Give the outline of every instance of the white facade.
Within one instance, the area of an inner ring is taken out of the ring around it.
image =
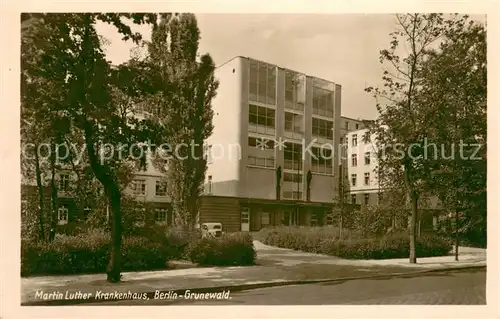
[[[311,201],[324,202],[332,202],[338,189],[338,174],[336,168],[339,164],[339,157],[337,153],[340,137],[341,86],[337,84],[289,70],[270,64],[243,57],[236,57],[217,68],[215,74],[220,83],[217,95],[213,102],[214,118],[214,132],[207,142],[212,151],[208,163],[206,192],[214,195],[269,199],[276,199],[277,169],[282,168],[281,192],[280,197],[284,199],[306,200],[307,174],[311,170]],[[320,148],[324,148],[323,155],[318,158],[313,155],[319,152]],[[263,141],[266,141],[267,148],[263,147]]]
[[[378,165],[377,156],[376,137],[368,134],[368,129],[363,129],[346,133],[344,140],[346,144],[346,157],[347,177],[349,185],[349,191],[348,200],[352,203],[364,205],[376,205],[378,202],[378,194],[380,190],[377,167]]]

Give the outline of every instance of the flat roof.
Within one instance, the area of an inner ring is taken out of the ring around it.
[[[238,55],[238,56],[233,57],[225,62],[218,66],[216,66],[216,69],[221,67],[228,63],[237,58],[242,58],[256,61],[275,66],[278,68],[286,70],[304,75],[307,77],[315,78],[319,80],[325,81],[333,84],[341,86],[342,85],[337,83],[331,80],[324,79],[317,76],[306,74],[306,73],[295,70],[288,68],[283,67],[277,64],[261,60],[255,58],[243,56]]]

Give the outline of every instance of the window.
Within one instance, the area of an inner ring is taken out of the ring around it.
[[[356,130],[359,129],[359,124],[355,124],[355,128]]]
[[[363,141],[365,144],[369,144],[371,141],[371,136],[369,131],[367,131],[363,136]]]
[[[250,104],[249,107],[249,131],[257,132],[257,126],[259,126],[271,128],[275,129],[275,110],[270,108],[259,106],[254,105]]]
[[[312,135],[315,136],[331,139],[333,138],[333,122],[315,118],[313,118],[312,121]]]
[[[329,90],[318,87],[313,87],[313,114],[328,117],[333,117],[333,92]]]
[[[355,167],[357,166],[357,154],[352,154],[351,156],[352,166]]]
[[[353,147],[357,146],[357,134],[353,134],[352,139],[352,145]]]
[[[347,120],[345,123],[345,129],[348,130],[349,130],[349,123]]]
[[[207,192],[209,194],[213,193],[212,192],[212,175],[210,175],[208,176],[207,189],[208,187]]]
[[[270,214],[267,212],[262,212],[261,215],[261,225],[264,227],[270,224]]]
[[[275,105],[276,101],[276,67],[268,64],[253,60],[251,60],[250,65],[249,96],[250,100],[255,101],[261,103]]]
[[[301,115],[288,112],[285,112],[285,131],[288,132],[303,133],[302,126],[302,117]]]
[[[156,196],[166,196],[167,194],[167,183],[165,182],[160,181],[156,181]]]
[[[283,193],[283,197],[286,199],[301,200],[302,198],[302,192],[292,191],[284,191]]]
[[[302,175],[300,174],[289,173],[285,172],[283,176],[284,181],[297,183],[301,183],[302,181]]]
[[[60,225],[64,225],[68,223],[69,212],[68,205],[64,204],[58,208],[58,224]]]
[[[300,170],[302,169],[301,165],[302,161],[302,146],[301,144],[291,143],[285,143],[284,154],[284,168],[287,169]]]
[[[60,174],[59,186],[59,190],[64,192],[69,190],[69,182],[70,182],[69,178],[69,174]]]
[[[290,71],[285,71],[285,109],[293,109],[301,111],[305,110],[304,109],[304,104],[305,94],[304,90],[305,78],[304,76],[294,72]]]
[[[311,171],[316,173],[333,174],[333,151],[328,148],[324,148],[312,147],[311,150],[312,155],[311,158]]]
[[[356,204],[356,195],[354,194],[355,195],[351,195],[351,202],[352,204]]]
[[[364,185],[369,185],[370,183],[370,173],[368,172],[366,173],[364,173]]]
[[[131,182],[131,187],[133,195],[140,196],[145,196],[146,194],[146,184],[145,180],[135,180]]]
[[[370,194],[364,194],[364,204],[366,205],[370,204],[369,203]]]
[[[267,157],[261,156],[263,157],[253,156],[249,156],[248,159],[248,165],[252,166],[265,167],[270,168],[274,168],[275,163],[274,162],[274,157],[271,156]]]
[[[158,223],[167,223],[168,210],[163,208],[156,208],[155,211],[155,222]]]
[[[370,152],[365,152],[364,158],[365,164],[366,165],[370,165],[370,158],[371,160],[370,156],[371,156]]]
[[[352,186],[356,186],[357,178],[356,174],[351,174],[351,182]]]

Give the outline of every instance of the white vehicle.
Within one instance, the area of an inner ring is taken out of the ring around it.
[[[202,236],[203,238],[208,237],[221,237],[223,233],[222,228],[222,224],[220,223],[204,223],[202,224],[201,225],[201,230]]]

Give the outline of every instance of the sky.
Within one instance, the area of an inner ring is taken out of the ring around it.
[[[289,69],[334,82],[342,86],[341,115],[353,118],[374,119],[377,115],[374,99],[364,91],[364,87],[379,84],[382,74],[382,67],[379,61],[379,51],[389,46],[391,32],[395,30],[395,16],[387,14],[196,14],[201,35],[199,53],[209,53],[218,66],[236,56],[244,56],[271,63]],[[111,42],[106,49],[107,58],[115,65],[124,62],[130,57],[130,50],[134,45],[130,42],[123,42],[112,26],[97,24],[97,31]],[[149,41],[150,31],[145,27],[133,27]]]

